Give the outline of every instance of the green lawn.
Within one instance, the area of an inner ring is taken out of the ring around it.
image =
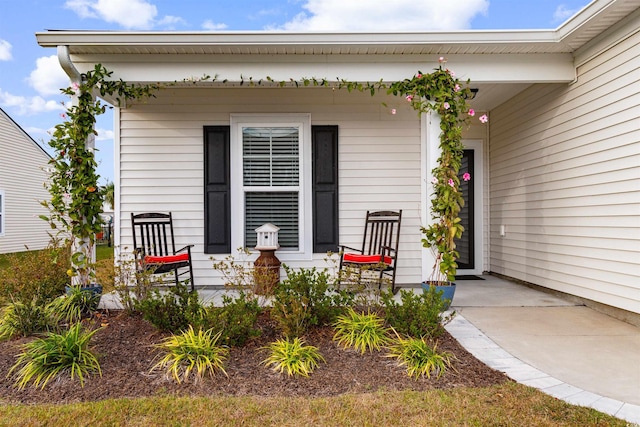
[[[41,426],[87,425],[94,426],[121,425],[138,426],[384,426],[627,426],[625,422],[588,408],[573,406],[535,390],[518,384],[509,383],[501,386],[475,389],[465,388],[424,392],[388,392],[348,395],[324,398],[283,397],[277,398],[253,397],[183,397],[165,396],[141,399],[124,399],[65,405],[0,405],[0,425]]]
[[[103,245],[96,245],[96,260],[98,261],[104,259],[113,259],[114,255],[114,248]],[[13,254],[0,254],[0,268],[4,268],[9,266],[8,256]],[[26,251],[24,252],[14,253],[19,257],[24,257],[29,256],[29,254],[36,251]]]

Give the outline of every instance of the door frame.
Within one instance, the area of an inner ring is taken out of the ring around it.
[[[484,147],[483,140],[479,139],[463,139],[463,143],[465,150],[474,150],[474,175],[471,179],[474,191],[474,269],[458,269],[457,275],[480,275],[485,271],[484,264],[484,254],[485,228],[484,208],[485,204],[484,193],[484,184],[485,180],[484,165]]]

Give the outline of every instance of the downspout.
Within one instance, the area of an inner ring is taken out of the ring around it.
[[[77,69],[71,60],[69,51],[69,47],[65,45],[58,45],[57,48],[57,54],[59,62],[61,66],[65,72],[69,77],[72,83],[80,84],[82,80],[81,73]]]
[[[82,75],[75,66],[70,58],[69,47],[66,45],[57,45],[57,54],[59,62],[62,68],[69,77],[71,82],[80,85],[83,79]],[[84,238],[80,241],[73,239],[72,253],[81,252],[89,259],[91,264],[95,264],[96,256],[95,245],[92,245],[89,238]],[[95,135],[91,133],[85,142],[85,147],[89,152],[94,152],[95,148]],[[72,285],[77,286],[82,285],[82,278],[77,275],[72,277]],[[79,105],[78,97],[75,93],[71,98],[71,102],[74,107]]]

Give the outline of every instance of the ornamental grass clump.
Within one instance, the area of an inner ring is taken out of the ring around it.
[[[51,308],[51,304],[45,306],[37,301],[39,299],[34,297],[30,302],[15,301],[7,304],[3,307],[0,319],[0,341],[11,339],[20,336],[25,337],[39,333],[49,332],[56,329],[59,321],[60,316]]]
[[[44,338],[40,338],[23,345],[24,351],[18,355],[18,359],[15,365],[9,370],[9,375],[15,372],[16,386],[21,390],[30,383],[35,387],[44,388],[50,380],[67,375],[73,380],[77,377],[82,387],[84,386],[85,377],[94,373],[102,374],[98,358],[89,347],[90,342],[95,333],[100,329],[85,331],[79,322],[60,334],[48,333]]]
[[[408,376],[417,379],[422,376],[430,378],[433,373],[438,379],[447,369],[451,367],[451,360],[454,356],[446,352],[439,353],[435,344],[432,348],[424,338],[404,338],[398,335],[396,339],[388,347],[388,357],[397,359],[399,366],[406,366]]]
[[[299,375],[307,377],[318,367],[320,361],[324,362],[325,360],[319,351],[317,347],[305,344],[304,340],[297,337],[292,340],[286,339],[277,340],[266,347],[270,353],[269,357],[262,362],[267,366],[272,366],[274,371],[281,373],[286,372],[288,376]]]
[[[200,329],[195,331],[191,325],[183,333],[166,338],[163,342],[156,346],[165,354],[150,370],[164,369],[168,377],[172,377],[179,383],[188,380],[192,373],[194,374],[194,383],[199,382],[208,373],[212,378],[219,371],[227,375],[224,366],[229,352],[228,348],[218,345],[221,333],[214,334],[212,329],[204,331]]]
[[[384,326],[384,320],[375,313],[359,313],[349,308],[346,314],[339,316],[334,325],[335,334],[333,339],[345,348],[353,348],[359,351],[363,354],[368,350],[371,352],[375,350],[380,350],[383,346],[387,344],[389,329]]]

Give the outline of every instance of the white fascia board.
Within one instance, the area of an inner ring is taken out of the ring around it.
[[[419,71],[427,73],[438,67],[437,57],[430,55],[378,55],[356,56],[312,55],[279,57],[254,55],[249,56],[183,55],[148,55],[142,62],[126,55],[74,56],[74,64],[83,73],[93,68],[95,63],[100,63],[108,69],[114,71],[113,78],[119,78],[129,82],[182,82],[186,79],[197,79],[205,75],[215,76],[217,81],[239,82],[242,75],[246,84],[249,77],[255,82],[269,77],[277,82],[307,78],[326,79],[333,82],[339,79],[362,82],[397,81],[410,77]],[[470,79],[474,82],[539,83],[571,82],[575,76],[572,54],[493,54],[489,55],[450,55],[445,66],[453,71],[462,81]]]

